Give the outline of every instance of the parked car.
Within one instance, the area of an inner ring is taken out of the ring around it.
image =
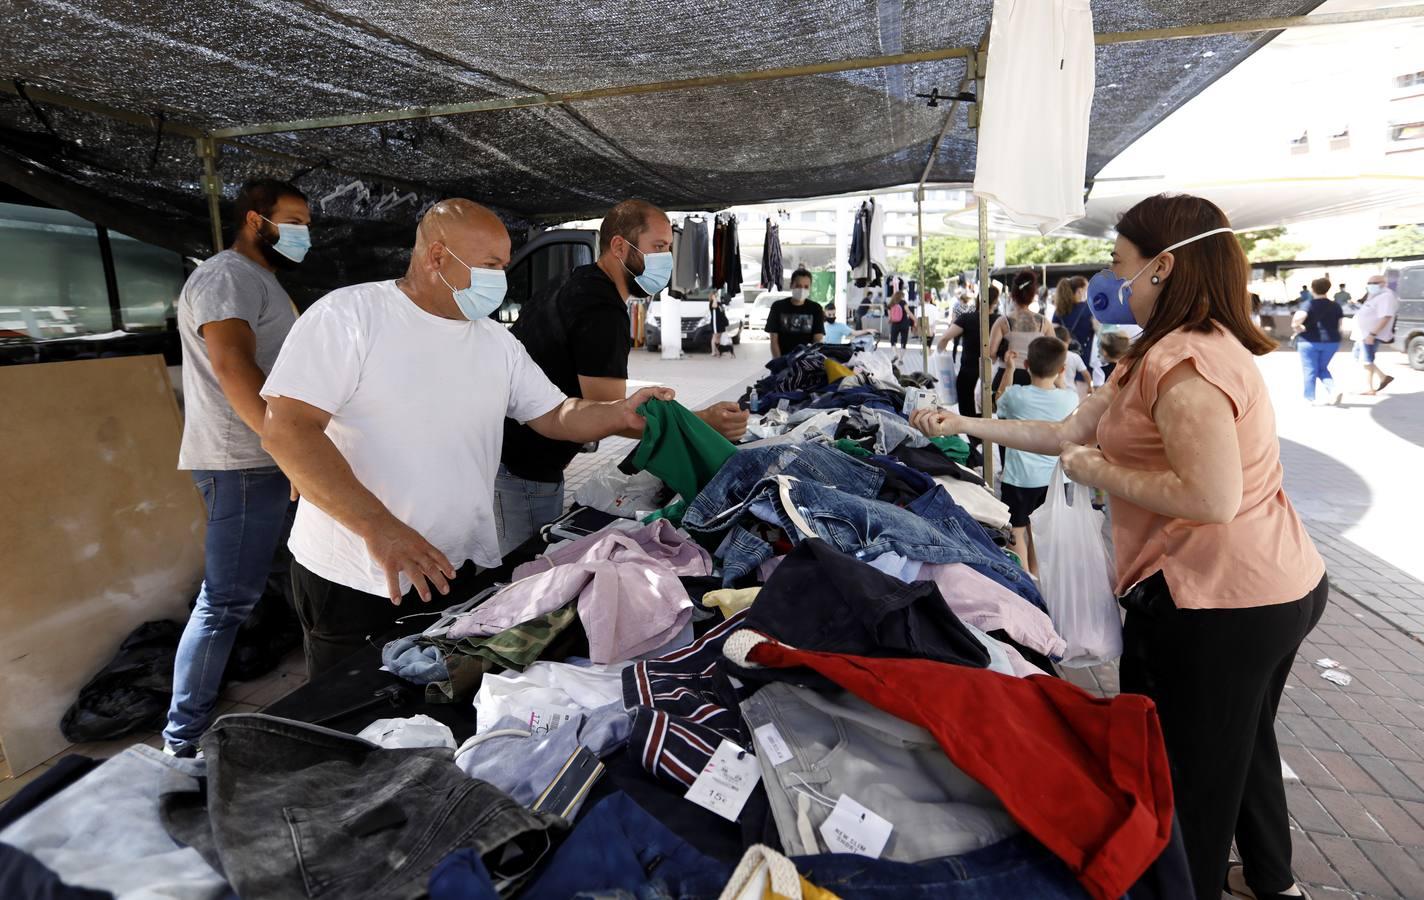
[[[712,331],[710,310],[706,292],[699,292],[698,296],[688,297],[679,301],[680,322],[682,337],[682,350],[692,352],[710,352]],[[644,330],[645,347],[651,352],[660,352],[663,344],[661,323],[663,304],[669,301],[664,297],[649,304]],[[739,295],[723,308],[728,320],[728,331],[734,344],[740,344],[747,313],[745,305]]]
[[[598,232],[590,230],[556,229],[541,233],[516,250],[506,271],[507,287],[506,298],[496,314],[496,319],[507,326],[515,322],[523,305],[543,291],[555,288],[564,281],[575,268],[592,263],[598,255]]]
[[[789,291],[766,291],[757,296],[747,316],[747,326],[753,334],[761,334],[765,332],[771,306],[778,300],[789,298],[791,295]]]
[[[1397,292],[1400,302],[1400,306],[1395,327],[1396,345],[1405,351],[1409,364],[1416,370],[1424,371],[1424,264],[1402,267]]]

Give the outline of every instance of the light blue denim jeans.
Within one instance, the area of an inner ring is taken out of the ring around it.
[[[506,556],[564,513],[564,482],[552,483],[532,481],[516,477],[501,464],[496,478],[494,500],[494,515],[501,557]]]
[[[178,647],[175,662],[173,694],[163,739],[178,752],[194,748],[208,726],[217,703],[223,676],[238,631],[262,595],[271,569],[275,552],[290,531],[290,482],[276,466],[228,471],[195,470],[190,473],[201,494],[207,513],[204,581]]]

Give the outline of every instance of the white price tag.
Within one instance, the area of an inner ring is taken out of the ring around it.
[[[555,730],[578,715],[577,711],[558,707],[536,707],[531,708],[526,720],[532,735],[539,735],[546,734]]]
[[[846,795],[842,794],[831,814],[819,828],[830,852],[845,852],[875,858],[880,857],[893,829],[891,823]]]
[[[731,821],[736,821],[747,799],[760,780],[761,774],[757,758],[733,743],[724,739],[713,756],[686,793],[687,799]]]
[[[754,734],[758,744],[773,766],[778,766],[792,759],[793,755],[787,746],[774,723],[769,722],[755,729]]]

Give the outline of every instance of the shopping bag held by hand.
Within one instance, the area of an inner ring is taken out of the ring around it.
[[[1105,515],[1092,507],[1089,487],[1067,481],[1061,461],[1054,470],[1044,505],[1031,515],[1032,533],[1039,566],[1040,587],[1054,625],[1068,646],[1061,664],[1072,667],[1089,666],[1117,659],[1122,653],[1121,621],[1110,577],[1111,561],[1101,533]],[[1065,484],[1071,488],[1071,504],[1065,496]]]

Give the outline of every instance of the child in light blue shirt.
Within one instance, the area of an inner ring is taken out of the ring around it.
[[[1060,421],[1068,417],[1078,405],[1078,392],[1064,384],[1064,374],[1068,351],[1066,344],[1056,338],[1046,336],[1034,340],[1028,348],[1027,368],[1032,382],[1028,385],[1012,385],[1014,370],[1019,362],[1014,352],[1006,354],[1006,371],[997,405],[996,417],[1003,419]],[[1001,487],[1001,498],[1009,508],[1014,550],[1031,573],[1037,577],[1037,561],[1034,549],[1029,517],[1044,501],[1057,460],[1054,456],[1007,449]]]

